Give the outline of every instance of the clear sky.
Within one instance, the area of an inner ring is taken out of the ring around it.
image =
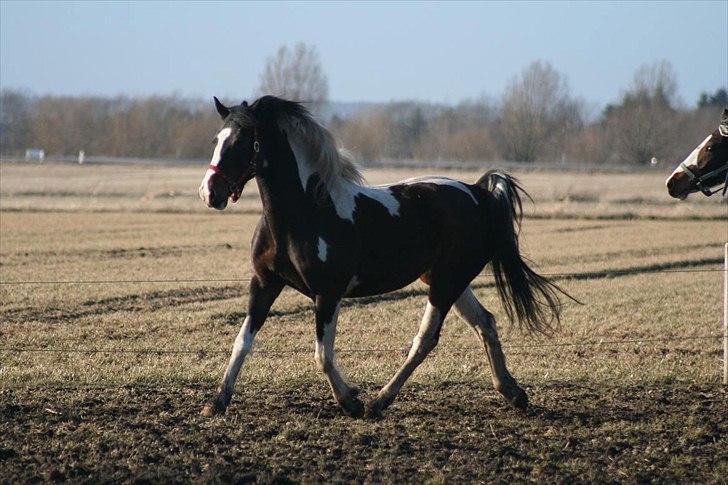
[[[256,88],[264,62],[281,45],[301,41],[316,45],[329,80],[331,99],[341,101],[380,101],[411,99],[452,103],[481,95],[499,96],[509,79],[533,60],[544,59],[567,76],[574,94],[599,105],[616,100],[640,64],[663,59],[670,61],[677,72],[680,97],[692,106],[703,89],[711,92],[728,84],[728,1],[645,3],[622,2],[408,3],[253,3],[121,2],[113,3],[13,2],[2,0],[0,7],[0,86],[27,89],[36,94],[179,94],[185,96],[212,96],[249,97]]]

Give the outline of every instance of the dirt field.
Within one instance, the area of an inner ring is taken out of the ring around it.
[[[207,211],[195,197],[203,168],[0,165],[0,425],[0,482],[49,480],[98,481],[388,481],[423,482],[500,481],[675,481],[727,483],[728,471],[728,391],[720,386],[722,247],[728,239],[728,206],[717,199],[692,197],[682,204],[666,197],[663,173],[620,174],[532,172],[516,173],[535,197],[523,226],[523,248],[527,255],[583,303],[566,305],[562,329],[551,339],[523,336],[506,322],[487,271],[473,283],[477,295],[498,318],[509,366],[531,396],[532,407],[526,412],[512,411],[492,388],[485,356],[468,328],[454,316],[448,317],[438,348],[419,369],[380,421],[351,420],[338,411],[313,361],[314,332],[310,302],[289,289],[280,296],[242,372],[228,415],[210,420],[197,416],[224,369],[232,342],[245,313],[249,242],[260,208],[253,183],[242,201],[223,213]],[[425,305],[425,288],[417,284],[392,294],[347,302],[341,313],[337,341],[341,366],[366,397],[372,397],[403,361]],[[422,172],[382,170],[366,173],[372,184],[395,180]],[[460,172],[447,174],[471,182],[481,174]]]

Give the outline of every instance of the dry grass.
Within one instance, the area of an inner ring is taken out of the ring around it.
[[[537,201],[524,224],[523,248],[543,273],[579,273],[579,278],[553,277],[585,305],[565,305],[562,330],[549,340],[520,335],[506,323],[487,273],[475,281],[476,294],[498,316],[511,370],[530,390],[534,402],[558,408],[560,397],[572,413],[582,406],[598,415],[598,406],[579,404],[605,391],[617,417],[621,392],[649,389],[675,397],[667,427],[680,428],[680,406],[701,405],[699,396],[692,402],[688,385],[697,385],[704,394],[717,385],[720,371],[720,340],[710,339],[611,343],[634,339],[664,339],[713,335],[721,328],[721,271],[667,272],[662,270],[720,270],[723,243],[728,239],[728,206],[700,196],[682,204],[666,198],[662,174],[631,175],[524,173],[521,179]],[[231,344],[245,313],[246,285],[238,281],[203,282],[16,285],[0,285],[0,338],[3,348],[100,349],[96,353],[18,352],[0,351],[0,400],[8,413],[42,428],[43,408],[58,399],[70,414],[89,391],[52,389],[85,386],[153,386],[168,386],[173,407],[185,408],[185,421],[221,376]],[[0,281],[224,279],[245,280],[249,275],[249,243],[260,208],[252,183],[243,202],[223,213],[207,211],[195,197],[202,169],[160,167],[58,166],[0,166]],[[282,400],[296,389],[311,388],[319,407],[337,416],[312,357],[314,332],[310,302],[288,289],[280,297],[243,370],[233,407],[253,405],[256,394],[271,392]],[[348,302],[340,316],[338,341],[341,363],[348,376],[369,394],[389,378],[403,359],[425,303],[425,289],[417,284],[391,295]],[[431,425],[451,428],[470,401],[480,409],[501,402],[489,391],[486,403],[475,389],[487,385],[490,371],[471,331],[453,315],[448,317],[438,349],[412,377],[411,390],[391,410],[407,429],[420,430],[411,413],[422,412],[421,420],[442,412],[451,421],[433,421]],[[506,474],[486,476],[472,468],[470,476],[486,479],[584,477],[592,458],[566,453],[555,459],[536,443],[526,454],[532,462],[527,473],[517,467]],[[704,467],[680,476],[680,455],[660,454],[664,478],[715,479],[711,458],[688,453],[683,458]],[[569,426],[570,434],[592,439],[641,433],[657,438],[660,429],[640,428],[616,418],[592,437],[582,425]],[[511,433],[524,425],[537,434],[554,425],[524,416],[515,418],[500,407],[490,411],[491,426],[502,414]],[[438,475],[430,465],[408,479],[467,479],[469,469],[455,467]],[[378,171],[366,174],[373,184],[418,174],[400,171]],[[48,479],[47,461],[4,477],[30,479],[35,472]],[[715,402],[722,414],[712,439],[725,440],[725,400]],[[123,353],[119,350],[188,350],[185,354]],[[658,405],[641,410],[655,427],[661,410]],[[17,451],[19,442],[6,439],[0,445],[0,462],[6,458],[2,449]],[[120,474],[116,478],[146,476],[142,466]],[[353,479],[337,467],[323,479]],[[288,470],[288,478],[316,479],[311,474]],[[647,468],[634,465],[630,477],[638,481]],[[381,475],[381,470],[369,478],[407,480],[403,475]],[[464,462],[475,467],[479,461],[464,448]],[[134,393],[133,388],[108,391],[112,397]],[[449,175],[472,181],[480,174],[458,173]],[[113,414],[96,426],[103,430],[114,422]],[[376,454],[367,457],[374,468],[384,459]],[[266,468],[258,478],[282,478]],[[284,408],[266,418],[286,420]],[[359,434],[376,432],[358,423]],[[426,394],[426,412],[416,403]],[[20,399],[36,403],[20,410]],[[174,391],[183,387],[197,390],[192,394]],[[493,443],[506,438],[493,431]],[[285,434],[278,440],[297,440]],[[164,477],[174,477],[174,466]]]
[[[36,165],[4,163],[0,166],[0,203],[5,211],[14,210],[79,211],[208,212],[197,200],[197,188],[204,172],[204,167],[69,165]],[[574,173],[519,171],[512,172],[519,177],[537,202],[537,206],[528,208],[529,215],[540,217],[617,218],[713,218],[725,216],[727,207],[716,197],[709,199],[696,195],[683,203],[668,197],[664,184],[669,171],[656,168],[654,172],[628,173]],[[418,170],[405,169],[371,170],[365,171],[366,180],[372,184],[388,183],[413,176],[432,174],[434,169],[423,168]],[[251,183],[246,189],[240,202],[227,211],[257,212],[261,209],[255,184]],[[481,171],[447,171],[445,175],[472,183],[482,175],[486,168]]]

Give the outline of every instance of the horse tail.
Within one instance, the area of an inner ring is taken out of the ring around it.
[[[489,234],[494,235],[493,247],[492,268],[498,293],[508,317],[512,322],[517,319],[519,328],[526,327],[526,331],[550,334],[560,322],[561,307],[560,294],[573,298],[558,286],[530,268],[520,253],[518,239],[522,215],[522,205],[521,194],[532,200],[516,179],[506,174],[495,171],[489,171],[480,178],[476,184],[484,190],[486,217]]]

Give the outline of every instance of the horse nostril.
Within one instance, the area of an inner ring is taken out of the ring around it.
[[[669,179],[667,182],[667,188],[671,190],[673,188],[674,184],[674,179]]]

